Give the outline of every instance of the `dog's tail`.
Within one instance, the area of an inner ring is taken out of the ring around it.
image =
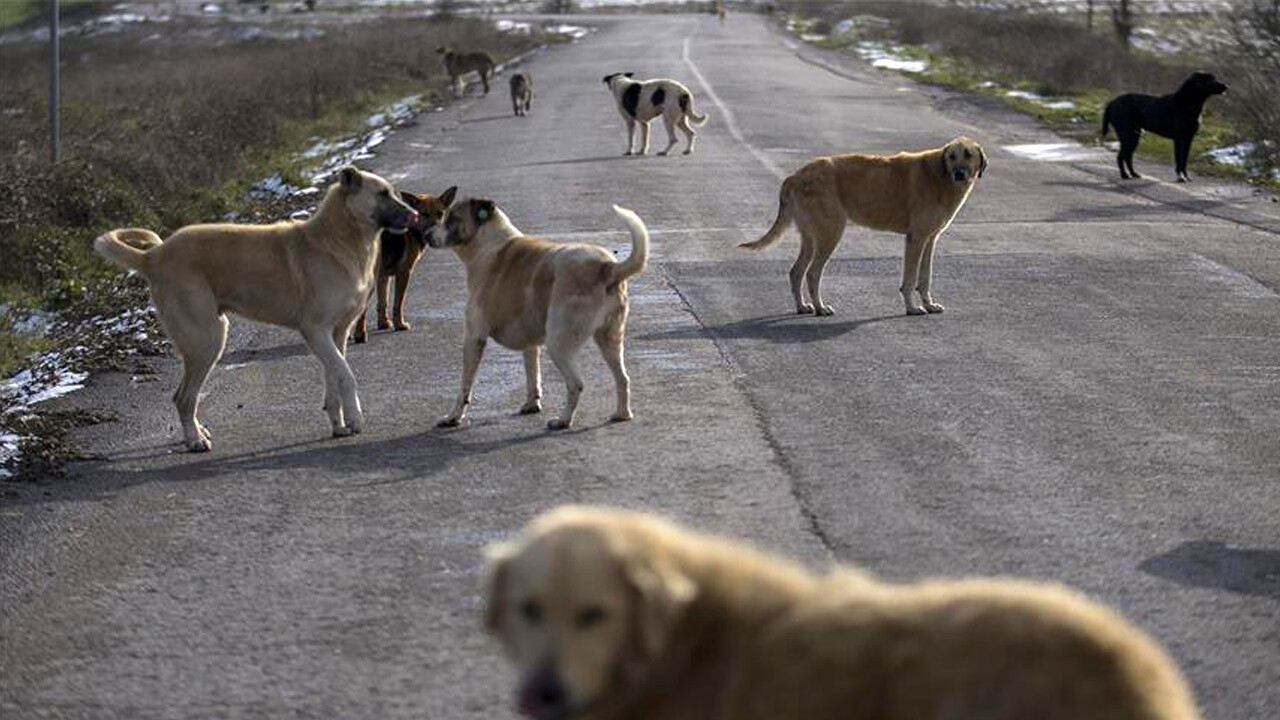
[[[759,239],[753,242],[741,243],[739,247],[754,250],[759,250],[769,246],[778,240],[792,221],[792,211],[791,190],[794,184],[792,178],[787,178],[783,183],[779,192],[779,205],[777,214],[774,222],[767,232]]]
[[[1111,106],[1110,104],[1106,106],[1103,114],[1100,139],[1105,140],[1112,122],[1111,119]]]
[[[692,121],[694,125],[700,126],[706,123],[709,118],[709,115],[700,115],[694,110],[693,105],[692,97],[690,93],[686,92],[679,97],[679,105],[681,109]]]
[[[613,286],[642,271],[646,265],[649,252],[649,233],[643,221],[633,211],[613,204],[613,211],[622,219],[629,229],[632,240],[632,252],[624,261],[612,266],[612,277],[608,285]]]
[[[160,246],[163,241],[157,234],[149,230],[140,228],[116,229],[105,233],[94,240],[94,249],[100,255],[118,265],[145,275],[147,257],[150,250]]]

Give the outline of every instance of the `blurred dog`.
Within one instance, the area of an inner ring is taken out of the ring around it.
[[[402,234],[384,233],[380,240],[378,262],[376,273],[377,325],[378,330],[392,329],[393,322],[395,331],[406,331],[412,327],[404,318],[403,306],[409,282],[416,265],[426,248],[426,235],[441,219],[454,198],[457,188],[452,186],[439,196],[401,191],[401,199],[418,213],[419,221]],[[360,344],[367,341],[367,326],[366,319],[368,308],[368,302],[355,323],[352,335],[353,342]],[[388,317],[388,301],[390,282],[395,277],[395,298],[392,317]]]
[[[455,95],[462,95],[462,77],[473,70],[478,74],[483,85],[485,96],[490,92],[490,81],[495,71],[495,63],[492,57],[485,52],[461,53],[456,52],[447,46],[437,47],[437,53],[442,56],[444,66],[450,77],[450,81]]]
[[[94,249],[112,262],[139,273],[148,281],[159,318],[183,361],[183,378],[174,396],[188,449],[198,453],[212,448],[210,434],[196,417],[200,389],[224,349],[228,326],[227,313],[298,330],[324,367],[326,387],[324,404],[335,438],[360,432],[364,423],[354,376],[345,358],[348,332],[367,302],[373,284],[379,236],[384,230],[402,232],[418,222],[417,212],[400,200],[390,183],[376,175],[345,166],[311,218],[262,226],[226,224],[194,225],[180,229],[165,240],[149,230],[133,228],[109,231],[95,240]]]
[[[614,377],[618,396],[613,421],[631,420],[629,380],[623,358],[625,325],[629,308],[626,280],[644,269],[649,251],[649,235],[642,221],[631,210],[612,206],[631,232],[632,253],[620,263],[600,246],[582,243],[564,244],[524,236],[491,200],[473,199],[457,202],[427,238],[432,247],[452,247],[466,268],[469,297],[465,315],[464,362],[461,390],[453,411],[438,424],[443,428],[463,424],[471,400],[472,388],[482,353],[490,336],[505,347],[524,351],[527,393],[522,415],[541,411],[540,348],[544,344],[567,385],[567,403],[560,417],[547,422],[552,430],[570,428],[584,386],[573,361],[576,353],[589,337],[593,337]]]
[[[515,541],[489,549],[485,626],[501,641],[520,674],[519,706],[533,720],[779,720],[944,720],[1198,720],[1192,694],[1175,666],[1157,644],[1115,613],[1063,587],[1005,579],[935,580],[903,585],[882,583],[856,570],[838,570],[823,576],[725,539],[697,534],[643,513],[569,506],[536,518]]]
[[[675,80],[661,79],[638,81],[633,79],[633,72],[609,74],[602,79],[613,94],[618,105],[618,110],[628,128],[628,146],[624,155],[634,154],[635,130],[638,123],[641,130],[641,148],[637,154],[645,156],[649,147],[649,122],[661,114],[669,137],[669,145],[657,155],[665,156],[677,142],[675,130],[678,126],[687,137],[687,146],[683,154],[687,155],[693,152],[697,134],[690,124],[700,126],[706,123],[708,116],[700,115],[694,110],[692,96],[688,88]]]
[[[798,314],[831,315],[835,310],[821,299],[821,282],[824,268],[842,238],[847,221],[876,230],[904,233],[906,237],[900,290],[908,316],[943,312],[944,308],[931,297],[932,262],[938,240],[965,203],[978,178],[982,177],[988,164],[986,154],[977,141],[961,136],[939,149],[886,156],[852,154],[817,158],[786,179],[780,188],[778,216],[763,238],[740,246],[757,251],[774,243],[793,221],[802,237],[800,253],[790,272],[791,289]],[[812,304],[804,301],[803,292],[806,282]]]
[[[527,115],[531,108],[533,96],[531,76],[526,72],[515,72],[510,79],[510,90],[514,113],[517,117]]]
[[[1133,169],[1133,156],[1139,144],[1143,130],[1148,130],[1156,134],[1173,140],[1175,147],[1175,170],[1179,183],[1190,179],[1187,169],[1192,142],[1199,129],[1204,106],[1210,96],[1226,93],[1229,86],[1218,81],[1212,73],[1195,72],[1173,94],[1156,97],[1151,95],[1135,93],[1120,95],[1109,102],[1104,111],[1101,133],[1102,139],[1106,137],[1109,127],[1114,127],[1120,143],[1116,161],[1123,179],[1142,177]]]

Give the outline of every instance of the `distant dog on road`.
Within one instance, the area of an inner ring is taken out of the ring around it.
[[[1141,177],[1133,166],[1133,156],[1139,144],[1143,130],[1148,130],[1156,134],[1173,140],[1175,145],[1175,166],[1178,182],[1190,180],[1187,169],[1192,142],[1199,129],[1204,106],[1209,97],[1225,93],[1229,88],[1211,73],[1195,72],[1173,94],[1156,97],[1151,95],[1134,93],[1120,95],[1109,102],[1104,111],[1101,134],[1105,140],[1109,127],[1114,127],[1121,145],[1116,160],[1123,180]]]
[[[411,325],[404,320],[403,307],[408,285],[417,263],[426,248],[426,235],[441,219],[454,198],[457,188],[451,187],[439,196],[401,191],[401,199],[418,213],[419,221],[402,234],[384,233],[380,238],[378,263],[376,272],[377,326],[380,331],[393,328],[397,331],[411,330]],[[367,302],[354,326],[352,340],[358,344],[367,342]],[[395,297],[392,316],[388,318],[388,306],[390,283],[395,278]]]
[[[442,54],[444,67],[449,75],[455,95],[460,95],[462,91],[462,77],[473,70],[478,74],[482,82],[485,96],[490,92],[490,80],[493,76],[495,69],[495,63],[492,57],[485,52],[462,53],[456,52],[447,46],[437,47],[437,53]]]
[[[310,219],[265,225],[208,224],[183,227],[165,240],[149,230],[135,228],[110,231],[94,240],[95,251],[115,263],[140,273],[148,282],[159,318],[183,361],[183,378],[174,396],[189,451],[198,452],[211,450],[210,434],[196,417],[200,389],[224,349],[228,326],[225,313],[298,330],[324,367],[326,409],[335,437],[361,432],[364,421],[354,376],[345,358],[348,331],[367,302],[374,280],[378,235],[385,230],[402,232],[418,222],[417,212],[400,200],[390,183],[376,175],[345,166]]]
[[[700,534],[646,514],[605,508],[561,507],[537,517],[515,540],[489,549],[484,623],[516,666],[521,713],[534,720],[1092,720],[1199,720],[1194,698],[1179,670],[1157,643],[1114,611],[1062,586],[1003,578],[887,583],[850,568],[821,574],[724,538]]]
[[[573,361],[578,350],[587,339],[593,337],[614,377],[618,403],[612,421],[631,420],[629,380],[623,361],[624,331],[629,308],[626,280],[645,268],[650,242],[644,223],[631,211],[614,205],[614,210],[628,227],[632,241],[632,254],[620,263],[604,248],[586,243],[562,244],[525,236],[491,200],[473,199],[457,202],[427,238],[432,247],[451,247],[465,265],[469,297],[465,315],[464,363],[460,394],[452,412],[438,424],[443,428],[461,425],[471,403],[472,387],[481,357],[489,337],[506,347],[523,351],[528,392],[521,414],[541,411],[540,348],[544,344],[567,385],[567,403],[560,417],[547,422],[551,430],[570,427],[584,386]]]
[[[702,126],[709,118],[694,111],[692,94],[684,85],[674,80],[658,79],[639,81],[633,79],[633,72],[609,74],[602,79],[613,94],[618,105],[618,110],[627,125],[628,133],[628,146],[624,155],[633,155],[636,124],[641,126],[641,148],[637,154],[643,155],[647,153],[649,145],[649,122],[661,114],[669,137],[669,145],[657,155],[665,156],[677,142],[675,130],[678,126],[688,138],[684,155],[693,153],[697,133],[689,124]]]
[[[774,243],[793,221],[801,236],[801,251],[790,272],[791,289],[798,314],[830,315],[835,311],[821,299],[821,281],[824,268],[841,239],[847,221],[876,230],[904,233],[906,238],[900,290],[908,316],[942,312],[945,308],[931,297],[932,262],[938,239],[951,223],[988,165],[986,154],[976,141],[961,136],[939,149],[886,156],[852,154],[817,158],[786,179],[780,188],[778,213],[772,226],[761,239],[740,246],[757,251]],[[812,303],[804,302],[803,291],[806,281]]]
[[[514,113],[517,117],[527,115],[531,108],[533,96],[531,76],[526,72],[515,72],[510,79],[510,90]]]

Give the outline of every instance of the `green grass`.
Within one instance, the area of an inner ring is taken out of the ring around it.
[[[49,0],[0,0],[0,30],[4,30],[9,28],[35,19],[38,15],[40,6],[46,4]],[[77,10],[79,6],[84,6],[94,4],[102,5],[101,0],[59,0],[60,15]]]

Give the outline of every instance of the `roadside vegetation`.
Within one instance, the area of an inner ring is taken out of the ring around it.
[[[63,37],[62,161],[55,166],[49,162],[46,49],[44,42],[0,43],[0,190],[0,378],[43,371],[32,353],[52,350],[60,359],[49,372],[86,371],[120,366],[122,358],[164,352],[150,318],[114,339],[91,321],[146,305],[145,283],[105,263],[92,252],[91,240],[112,227],[143,226],[164,234],[187,224],[233,218],[244,221],[276,221],[311,201],[252,189],[266,177],[281,185],[307,188],[323,158],[307,151],[330,139],[368,130],[369,114],[397,102],[398,116],[443,103],[449,96],[448,82],[434,49],[442,45],[488,50],[499,62],[544,43],[565,38],[546,35],[538,25],[503,32],[491,22],[459,17],[446,20],[401,16],[384,19],[361,17],[325,25],[287,24],[136,22],[105,32]],[[8,414],[5,405],[21,406],[10,393],[0,392],[0,440],[45,426],[26,412]]]
[[[874,58],[917,62],[913,65],[882,61],[882,66],[899,69],[924,82],[997,97],[1015,109],[1033,115],[1050,128],[1086,143],[1097,143],[1103,108],[1108,100],[1121,92],[1171,93],[1193,70],[1207,69],[1232,86],[1229,93],[1208,102],[1202,128],[1193,147],[1192,173],[1232,177],[1280,188],[1280,10],[1272,0],[1240,3],[1231,11],[1160,14],[1127,8],[1127,16],[1120,13],[1121,3],[1097,0],[1092,23],[1085,12],[1049,13],[1034,5],[989,9],[946,6],[930,3],[790,0],[781,4],[790,15],[791,28],[812,44]],[[1173,158],[1172,142],[1147,133],[1139,150],[1140,155],[1163,162]],[[1226,161],[1205,154],[1220,148],[1233,148]]]

